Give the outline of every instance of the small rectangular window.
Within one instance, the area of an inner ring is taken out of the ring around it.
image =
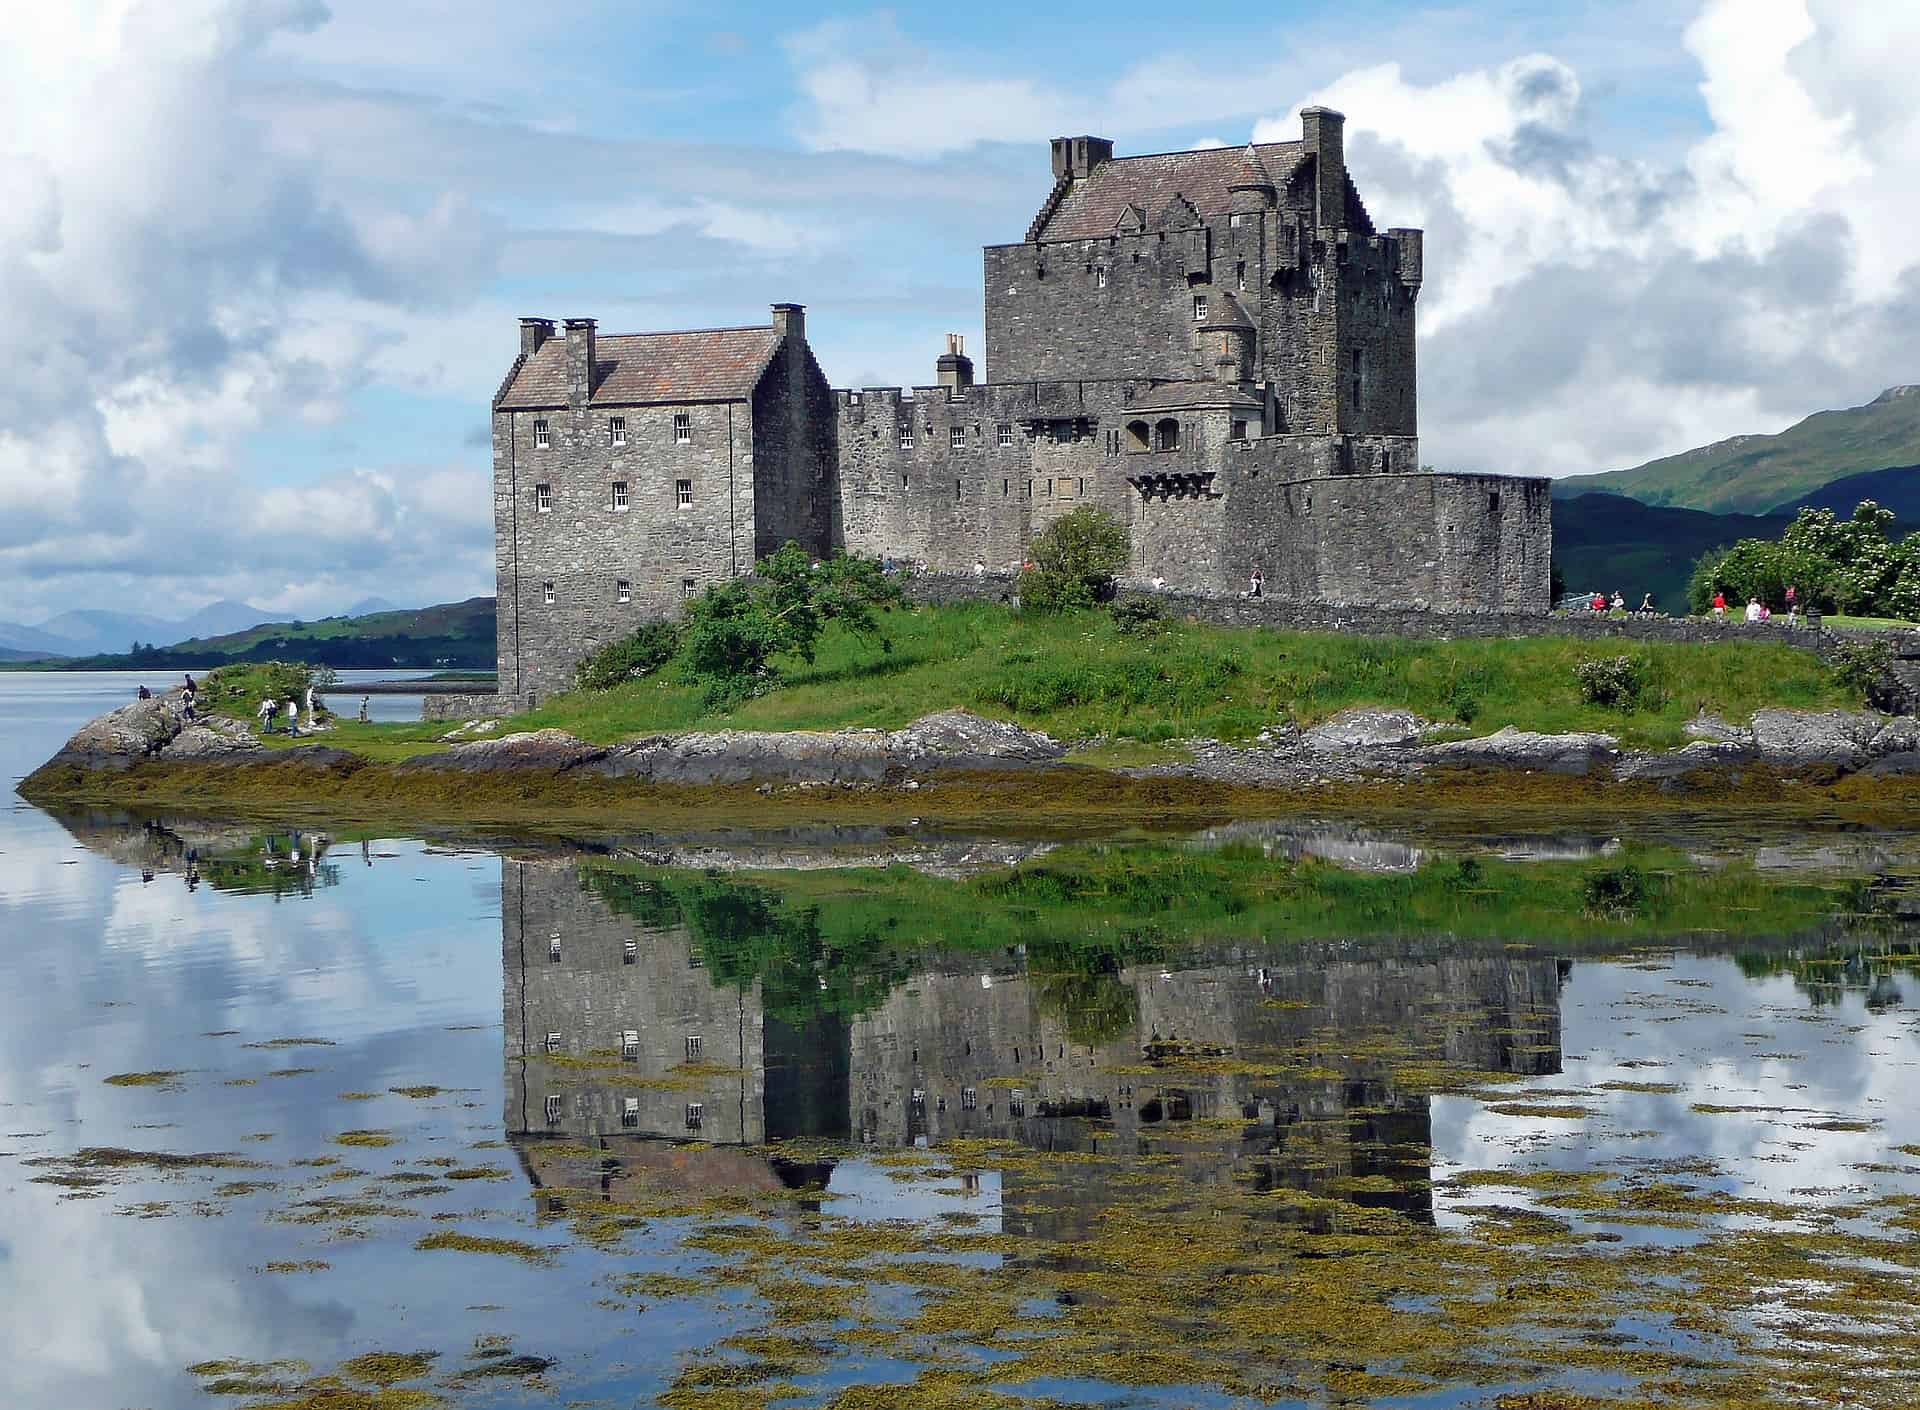
[[[1096,288],[1103,289],[1107,287],[1108,281],[1108,269],[1104,266],[1096,266],[1094,271]]]
[[[704,1107],[703,1103],[687,1103],[685,1107],[685,1127],[690,1130],[699,1130],[703,1125]]]
[[[558,1032],[550,1032],[545,1035],[544,1047],[547,1054],[556,1054],[560,1052],[562,1045],[562,1035]]]
[[[1357,376],[1352,379],[1351,386],[1352,402],[1357,405],[1360,402],[1362,394],[1361,387],[1361,379]]]
[[[955,498],[958,503],[962,498],[962,481],[956,478],[955,485]]]
[[[616,604],[626,604],[631,602],[631,585],[629,580],[622,579],[616,581]]]
[[[549,956],[550,962],[558,963],[561,958],[561,937],[556,933],[549,939]]]
[[[551,485],[547,483],[540,483],[535,485],[536,510],[539,514],[551,512],[552,506],[552,494]]]
[[[691,479],[677,479],[676,484],[676,502],[678,508],[687,508],[693,505],[693,491]]]
[[[681,579],[681,587],[683,600],[693,597],[696,591],[694,579],[689,577]]]
[[[628,482],[621,480],[612,481],[611,492],[611,507],[614,512],[626,512],[629,508],[629,501]]]
[[[691,428],[690,413],[684,412],[675,412],[673,422],[674,439],[676,444],[690,444],[691,438]]]
[[[1489,513],[1498,513],[1500,509],[1500,495],[1498,491],[1491,491],[1489,494]]]
[[[963,427],[956,426],[950,428],[950,449],[955,450],[963,449],[965,442],[965,432]]]
[[[639,1054],[639,1030],[623,1030],[621,1037],[621,1049],[622,1057],[629,1059],[637,1058]]]
[[[1234,440],[1243,440],[1247,438],[1248,422],[1243,419],[1236,419],[1231,422],[1230,431],[1230,438]]]
[[[1008,1106],[1010,1117],[1023,1117],[1026,1110],[1026,1093],[1020,1089],[1015,1089],[1010,1093]]]
[[[536,449],[550,449],[549,423],[543,419],[536,419],[533,423],[533,442]]]
[[[1208,298],[1204,295],[1194,295],[1193,300],[1193,317],[1196,322],[1204,321],[1208,317],[1209,311]]]
[[[634,1097],[627,1097],[622,1100],[621,1119],[622,1127],[637,1127],[639,1122],[640,1106],[639,1099]]]
[[[544,1106],[545,1120],[548,1127],[558,1124],[562,1117],[563,1111],[563,1098],[558,1094],[548,1094],[545,1099]]]
[[[997,427],[997,443],[1000,448],[1011,448],[1014,443],[1012,423],[999,423]]]
[[[1236,278],[1237,288],[1243,292],[1246,288],[1246,266],[1244,261],[1236,262]]]
[[[1050,479],[1043,481],[1044,493],[1044,497],[1052,497],[1053,489],[1053,481]]]
[[[609,419],[608,427],[609,443],[612,447],[624,447],[627,443],[625,418],[616,416]]]
[[[685,1036],[685,1056],[687,1061],[697,1061],[701,1058],[703,1049],[703,1036],[698,1034]]]
[[[637,962],[638,952],[638,944],[637,940],[630,938],[623,941],[623,963],[632,964]]]
[[[554,581],[545,581],[542,585],[543,603],[550,606],[556,604],[556,593]]]
[[[901,425],[899,433],[899,448],[904,449],[912,449],[915,445],[913,425],[909,422]]]
[[[967,1110],[977,1109],[978,1099],[977,1089],[972,1087],[964,1087],[962,1093],[962,1109]]]
[[[1003,498],[1010,495],[1010,478],[1003,478]]]

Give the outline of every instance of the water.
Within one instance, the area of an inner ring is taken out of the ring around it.
[[[476,846],[201,819],[47,815],[18,802],[0,818],[0,1185],[0,1405],[324,1404],[343,1385],[391,1408],[424,1389],[461,1404],[998,1405],[995,1395],[1106,1405],[1371,1404],[1451,1408],[1546,1392],[1691,1403],[1914,1404],[1920,1168],[1913,875],[1920,836],[1712,829],[1691,822],[1669,837],[1440,835],[1291,820],[1181,837],[1055,845],[898,833]],[[0,768],[17,778],[139,677],[0,675]]]

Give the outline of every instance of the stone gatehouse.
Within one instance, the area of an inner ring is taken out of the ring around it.
[[[1266,594],[1293,601],[1459,613],[1544,613],[1549,606],[1549,481],[1421,471],[1417,449],[1414,311],[1424,268],[1421,230],[1376,228],[1345,168],[1341,114],[1308,108],[1301,140],[1125,158],[1094,136],[1052,141],[1052,183],[1022,241],[985,249],[986,379],[951,334],[929,386],[832,390],[808,346],[803,308],[778,303],[767,325],[599,337],[594,319],[522,319],[519,352],[492,403],[501,693],[516,698],[564,689],[577,659],[790,540],[817,554],[840,548],[950,572],[1017,567],[1034,532],[1079,505],[1095,505],[1129,525],[1132,585],[1220,595],[1245,591],[1257,569]]]

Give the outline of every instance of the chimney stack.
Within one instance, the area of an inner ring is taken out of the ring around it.
[[[594,381],[596,320],[591,318],[568,318],[565,322],[569,406],[584,407],[590,398]]]
[[[530,356],[537,352],[554,334],[555,325],[553,319],[534,317],[521,317],[520,322],[520,350],[523,355]]]
[[[805,321],[805,306],[795,303],[776,303],[771,306],[772,312],[772,327],[776,332],[790,336],[799,341],[805,341],[806,336]]]
[[[1345,226],[1344,115],[1329,108],[1317,106],[1303,109],[1303,147],[1315,157],[1317,207],[1315,227],[1323,229],[1339,229]]]
[[[964,334],[948,333],[946,337],[946,352],[936,360],[937,382],[951,394],[972,387],[974,378],[973,362],[964,353]]]
[[[1077,180],[1086,178],[1095,167],[1112,158],[1114,143],[1109,139],[1089,136],[1051,138],[1052,169],[1056,179],[1069,175]]]

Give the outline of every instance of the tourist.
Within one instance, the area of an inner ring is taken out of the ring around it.
[[[1250,575],[1250,588],[1249,595],[1253,598],[1260,598],[1262,595],[1264,579],[1260,569],[1255,568]]]
[[[358,716],[359,722],[366,723],[370,722],[369,704],[371,695],[364,695],[359,707]]]
[[[1793,596],[1793,590],[1790,586],[1788,590],[1788,616],[1787,625],[1791,628],[1798,626],[1798,605]]]
[[[305,708],[311,725],[317,718],[317,713],[315,705],[315,689],[310,683],[305,690]]]
[[[195,681],[190,673],[186,673],[184,677],[184,689],[187,694],[191,696],[197,692],[197,687]]]
[[[1610,608],[1613,613],[1624,613],[1626,604],[1622,594],[1617,588],[1611,599]]]
[[[1745,616],[1747,623],[1757,623],[1763,619],[1764,609],[1757,597],[1752,597],[1746,609]]]
[[[1160,591],[1165,589],[1166,585],[1166,580],[1161,576],[1155,576],[1150,580],[1151,586],[1155,591]]]
[[[298,699],[290,695],[285,703],[289,719],[287,731],[290,737],[299,737],[299,727],[300,709]]]
[[[1642,616],[1652,616],[1656,614],[1656,608],[1652,595],[1649,591],[1643,597],[1643,601],[1638,610]]]
[[[895,570],[895,565],[891,553],[883,555],[882,566],[883,574],[892,575]]]
[[[138,687],[137,698],[143,701],[151,699],[151,690],[143,684]]]
[[[1727,615],[1728,607],[1725,597],[1724,592],[1716,590],[1712,602],[1712,615],[1717,619],[1724,621]]]
[[[973,575],[977,578],[983,578],[986,574],[986,565],[982,559],[976,558],[973,565]]]
[[[262,735],[273,733],[273,723],[278,710],[277,702],[270,698],[266,698],[260,702],[257,713]]]

